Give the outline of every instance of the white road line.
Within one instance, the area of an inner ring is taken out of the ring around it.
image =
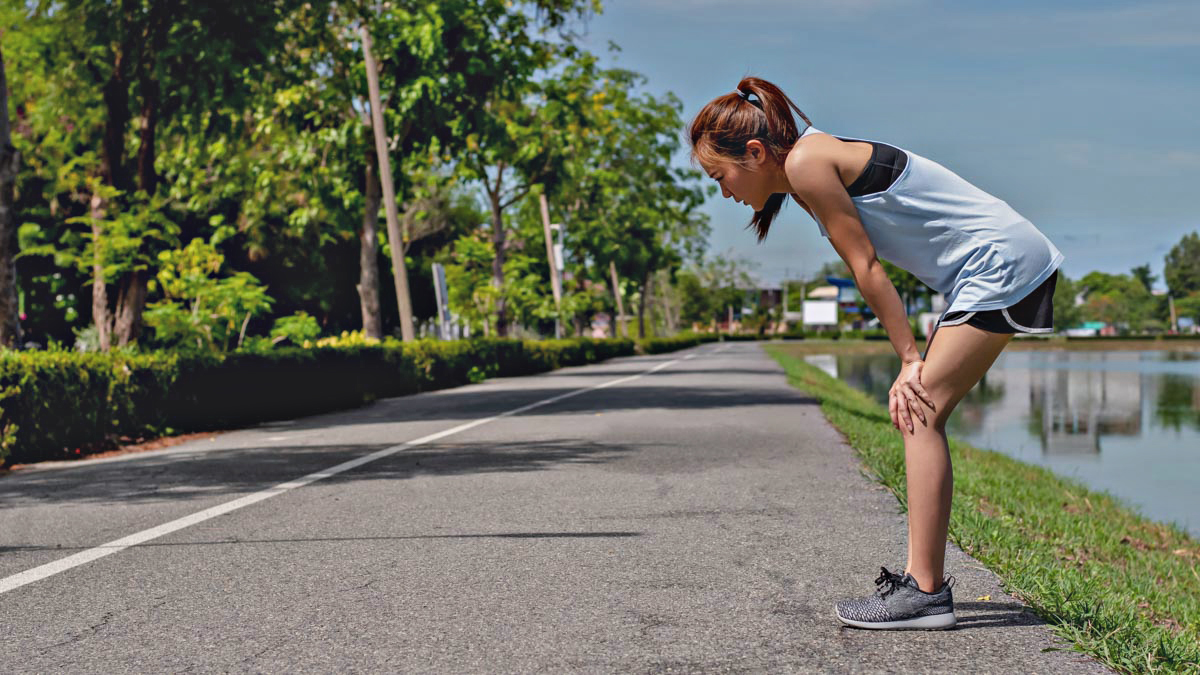
[[[386,457],[405,449],[425,444],[506,417],[547,405],[594,390],[603,389],[654,373],[680,361],[694,358],[698,353],[692,353],[682,358],[664,362],[642,373],[566,393],[493,416],[480,419],[375,452],[293,480],[230,501],[140,532],[109,542],[41,566],[0,579],[0,594],[4,593],[120,551],[265,500],[283,493],[338,474]],[[726,345],[707,353],[716,353],[730,346]]]

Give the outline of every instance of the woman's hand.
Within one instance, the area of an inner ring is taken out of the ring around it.
[[[924,425],[926,421],[925,411],[919,403],[923,402],[932,410],[936,410],[932,397],[927,393],[920,381],[920,376],[924,363],[918,360],[904,364],[899,375],[889,392],[889,411],[894,427],[901,431],[900,422],[904,423],[910,433],[914,430],[912,419],[914,413]]]

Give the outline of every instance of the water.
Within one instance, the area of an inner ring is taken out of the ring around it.
[[[1091,487],[1110,492],[1155,521],[1174,522],[1200,538],[1200,353],[1171,351],[1006,351],[952,414],[947,426],[948,433],[977,447],[988,448],[1076,479]],[[899,371],[900,361],[893,355],[812,355],[807,360],[886,404],[887,393]]]

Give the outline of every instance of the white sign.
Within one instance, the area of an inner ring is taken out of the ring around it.
[[[814,300],[805,300],[803,304],[803,323],[806,325],[837,325],[837,316],[838,304],[836,301]]]

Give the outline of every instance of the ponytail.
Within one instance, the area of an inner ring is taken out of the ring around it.
[[[764,144],[771,160],[780,166],[800,136],[792,110],[810,127],[812,122],[778,87],[768,81],[753,77],[745,77],[739,82],[736,90],[712,100],[698,113],[689,126],[693,160],[714,164],[725,160],[744,166],[747,141],[758,139]],[[756,212],[747,227],[756,229],[759,243],[765,239],[771,223],[783,205],[786,195],[777,193],[770,196],[762,209]]]

